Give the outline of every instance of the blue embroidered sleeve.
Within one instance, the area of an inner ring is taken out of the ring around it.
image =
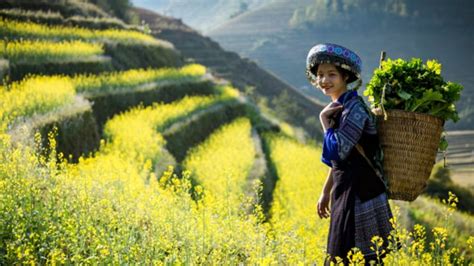
[[[351,106],[346,115],[342,115],[340,123],[339,128],[334,130],[334,137],[337,142],[337,150],[340,160],[345,160],[350,153],[352,149],[357,143],[361,137],[364,130],[365,125],[369,118],[369,116],[365,110],[364,107],[357,103]]]
[[[334,134],[334,130],[333,128],[329,128],[326,132],[324,136],[323,148],[322,157],[322,162],[331,167],[332,167],[331,159],[332,160],[340,160],[338,153],[338,147],[337,141]]]
[[[352,101],[347,103],[343,112],[339,120],[339,128],[329,128],[324,135],[322,156],[321,161],[330,167],[332,167],[332,160],[339,161],[345,160],[348,156],[361,137],[365,129],[368,134],[376,134],[375,125],[367,112],[360,102],[356,101]]]

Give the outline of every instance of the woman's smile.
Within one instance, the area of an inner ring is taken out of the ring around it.
[[[343,77],[342,75],[333,64],[323,63],[318,66],[316,84],[318,88],[320,88],[325,95],[330,96],[333,101],[337,100],[339,96],[343,94],[347,89],[347,85],[346,83],[347,77]]]

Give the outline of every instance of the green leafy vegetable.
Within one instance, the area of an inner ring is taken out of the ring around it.
[[[381,68],[375,70],[372,79],[370,80],[364,93],[369,99],[373,108],[381,107],[383,90],[385,86],[385,96],[383,100],[385,110],[396,109],[430,114],[445,120],[459,121],[459,117],[454,104],[460,98],[460,94],[463,88],[460,84],[449,82],[445,82],[441,75],[441,64],[434,60],[428,60],[425,65],[420,58],[413,58],[409,61],[399,59],[393,60],[389,59],[383,62]]]
[[[415,112],[431,114],[444,120],[449,120],[458,121],[459,117],[454,104],[460,98],[460,94],[463,88],[460,84],[449,82],[445,82],[441,75],[441,64],[434,60],[428,60],[425,65],[420,58],[413,58],[409,61],[405,61],[401,59],[393,60],[389,59],[383,62],[380,69],[376,69],[372,78],[369,82],[364,93],[368,98],[372,108],[380,108],[383,102],[384,110],[397,109]],[[444,135],[439,144],[440,151],[446,151],[448,144]],[[381,95],[386,95],[383,99]]]

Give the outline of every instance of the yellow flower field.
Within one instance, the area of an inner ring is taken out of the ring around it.
[[[326,177],[328,169],[320,160],[321,148],[301,144],[292,139],[280,135],[268,134],[263,137],[269,146],[271,159],[279,178],[275,187],[271,212],[271,223],[274,231],[275,251],[279,254],[278,261],[291,264],[317,262],[321,264],[324,260],[327,237],[329,226],[328,220],[322,220],[317,216],[316,205]]]
[[[195,178],[199,184],[209,192],[209,197],[214,197],[216,201],[225,202],[226,208],[230,213],[242,208],[245,200],[244,189],[247,184],[247,178],[254,161],[255,154],[255,150],[251,134],[251,126],[250,121],[246,118],[240,118],[222,127],[211,135],[206,141],[188,152],[188,155],[183,164],[185,168],[193,173]]]
[[[24,116],[30,116],[36,113],[45,113],[61,106],[67,105],[74,100],[75,92],[73,84],[69,78],[57,76],[53,77],[34,76],[19,82],[12,83],[5,87],[0,86],[0,121],[7,123],[13,122],[16,118]]]
[[[66,40],[103,41],[137,42],[160,45],[170,47],[169,43],[155,39],[150,35],[135,31],[127,30],[110,29],[104,30],[97,30],[75,27],[55,26],[51,26],[30,22],[23,22],[2,18],[0,18],[0,34],[11,39],[16,38],[41,39],[47,39],[59,41]]]
[[[60,42],[44,41],[33,41],[29,40],[13,41],[8,42],[0,40],[0,57],[3,57],[14,63],[21,62],[47,62],[63,60],[78,59],[101,55],[105,52],[102,47],[102,44],[96,43],[88,43],[80,41],[64,41]]]
[[[175,103],[164,105],[155,104],[146,108],[142,107],[138,107],[117,116],[107,122],[104,129],[104,134],[110,143],[107,150],[112,149],[134,158],[143,158],[149,160],[155,160],[160,154],[160,149],[164,144],[164,140],[157,130],[170,121],[187,115],[194,110],[208,106],[225,99],[208,96],[206,97],[187,97]]]
[[[189,65],[180,69],[134,70],[90,76],[63,77],[59,76],[32,76],[0,88],[0,264],[128,264],[185,265],[193,264],[308,265],[320,265],[324,261],[329,221],[317,218],[316,206],[328,169],[320,160],[321,147],[300,143],[290,136],[294,130],[286,123],[283,131],[288,134],[265,133],[262,137],[269,151],[268,157],[278,177],[267,221],[257,200],[262,183],[255,184],[255,195],[245,195],[243,191],[248,184],[248,173],[254,162],[255,151],[250,133],[252,128],[249,118],[239,118],[215,131],[207,140],[190,150],[182,165],[185,171],[175,174],[172,165],[159,177],[156,173],[157,164],[164,155],[166,141],[160,133],[173,123],[204,109],[242,97],[237,90],[228,86],[216,86],[216,95],[187,97],[168,104],[156,103],[148,107],[138,106],[113,117],[104,126],[104,138],[98,151],[74,164],[68,162],[54,151],[56,143],[53,134],[49,135],[52,151],[47,157],[37,154],[34,148],[11,142],[11,136],[5,133],[8,125],[25,117],[49,112],[72,102],[77,93],[135,87],[145,83],[201,77],[207,72],[203,66]],[[425,197],[401,207],[417,222],[411,231],[399,225],[399,206],[391,201],[395,215],[393,236],[401,240],[402,247],[399,251],[390,253],[384,261],[385,265],[464,265],[472,263],[472,249],[474,242],[472,216],[456,212],[457,197],[452,194],[443,205]],[[362,265],[361,254],[355,251],[350,256],[355,265]],[[381,246],[381,239],[374,237],[374,247]],[[41,137],[36,134],[36,144],[40,143]]]
[[[206,73],[206,69],[204,66],[196,64],[190,64],[178,69],[172,68],[148,69],[134,69],[118,72],[104,73],[97,75],[77,75],[71,79],[78,92],[106,91],[125,89],[147,83],[171,80],[186,80],[202,76]]]
[[[146,70],[140,69],[121,72],[106,73],[97,75],[79,75],[72,78],[65,76],[31,76],[27,77],[21,81],[11,83],[5,86],[0,86],[0,121],[2,121],[1,129],[12,123],[17,117],[27,117],[36,114],[44,113],[68,104],[72,102],[77,92],[97,91],[101,90],[105,92],[116,89],[129,89],[139,85],[158,81],[173,82],[196,79],[204,74],[206,70],[202,65],[191,64],[178,69],[169,68],[163,69],[150,69]],[[238,94],[235,89],[228,87],[216,87],[216,89],[221,95],[235,98]]]

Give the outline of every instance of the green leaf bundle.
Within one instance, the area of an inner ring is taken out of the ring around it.
[[[455,102],[460,99],[460,94],[463,88],[460,84],[444,81],[441,75],[441,64],[434,60],[428,60],[425,65],[420,58],[412,58],[409,62],[401,59],[383,61],[380,68],[375,70],[372,79],[370,80],[364,93],[368,98],[372,108],[378,108],[383,106],[386,110],[395,109],[431,114],[446,121],[450,119],[457,123],[459,117],[455,107]]]

